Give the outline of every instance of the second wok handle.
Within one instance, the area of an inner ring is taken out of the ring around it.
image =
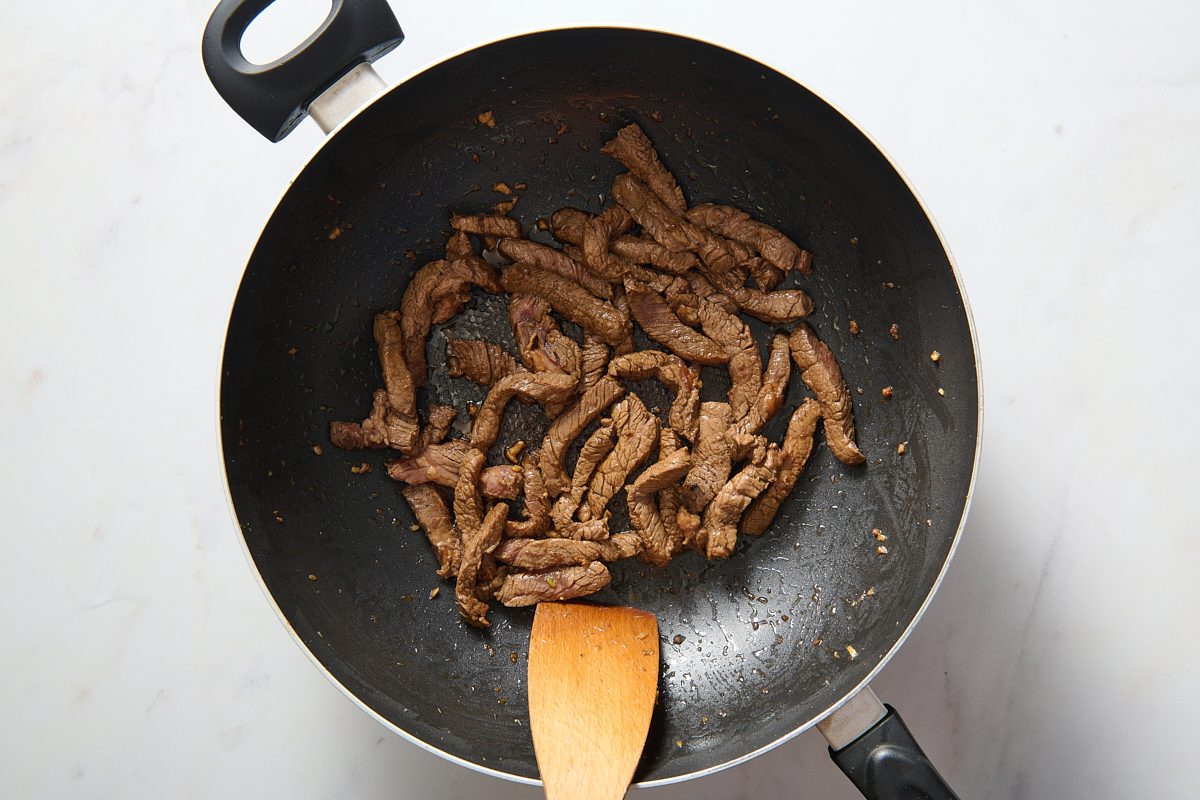
[[[865,687],[857,696],[819,725],[821,731],[831,743],[830,756],[868,800],[959,800],[957,796],[924,753],[895,709],[881,703],[869,687]]]

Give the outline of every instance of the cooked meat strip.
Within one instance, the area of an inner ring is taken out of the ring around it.
[[[563,403],[573,395],[577,385],[577,379],[569,375],[521,372],[506,376],[495,383],[479,408],[472,428],[471,443],[473,447],[485,451],[493,445],[499,433],[503,412],[511,398],[518,396],[544,404]]]
[[[550,354],[553,360],[565,374],[569,375],[578,381],[580,377],[582,356],[578,343],[555,327],[548,333],[545,348]]]
[[[449,339],[447,343],[446,358],[449,375],[453,377],[464,377],[478,384],[490,386],[503,377],[523,369],[514,357],[498,345],[482,340]]]
[[[584,227],[582,246],[585,266],[595,274],[609,281],[619,281],[635,265],[611,252],[609,244],[623,230],[627,229],[632,221],[628,212],[619,205],[613,205],[603,210],[602,213],[589,219]]]
[[[475,255],[474,248],[469,235],[466,231],[457,230],[448,238],[445,249],[445,260],[452,261],[470,256]]]
[[[461,551],[461,543],[458,532],[454,526],[446,503],[437,489],[427,484],[421,485],[406,485],[401,488],[401,492],[408,504],[417,522],[423,529],[439,560],[438,576],[445,577],[456,575]]]
[[[703,530],[700,516],[692,512],[684,506],[680,506],[677,513],[677,524],[682,534],[684,547],[694,549],[701,553],[705,552],[706,541],[703,535]]]
[[[636,556],[642,549],[642,541],[637,533],[617,533],[604,541],[580,541],[568,539],[506,539],[493,551],[496,559],[522,569],[537,570],[573,565],[585,566],[594,561],[615,561]]]
[[[536,572],[517,572],[509,574],[495,596],[503,605],[510,607],[532,606],[540,602],[566,600],[592,594],[606,587],[612,578],[603,563],[596,561],[586,566],[571,566]]]
[[[750,259],[743,264],[747,269],[761,291],[768,292],[772,291],[785,277],[784,271],[774,266],[763,258],[757,256]]]
[[[693,328],[699,324],[698,310],[699,306],[699,299],[686,279],[682,277],[675,277],[665,289],[664,296],[668,305],[681,322]]]
[[[738,433],[731,429],[730,434],[732,444],[731,449],[732,462],[736,464],[754,456],[767,447],[767,441],[764,436],[746,433]]]
[[[614,428],[610,419],[600,425],[582,444],[572,477],[570,490],[559,497],[555,503],[551,513],[557,527],[565,526],[571,522],[585,493],[596,468],[612,449],[616,440]]]
[[[608,517],[593,520],[569,522],[561,525],[556,523],[554,527],[546,533],[546,538],[559,538],[583,541],[600,541],[609,537]]]
[[[670,209],[641,181],[631,174],[625,172],[614,180],[612,191],[614,199],[628,211],[638,225],[658,243],[672,252],[692,251],[697,236],[692,226],[681,216]]]
[[[623,284],[618,284],[614,288],[613,306],[624,319],[629,320],[631,315],[629,300]],[[635,346],[633,338],[633,325],[629,324],[628,333],[618,342],[613,346],[613,356],[619,356],[633,351]]]
[[[646,469],[633,483],[626,488],[630,520],[634,529],[641,538],[644,561],[660,566],[664,565],[672,558],[671,541],[663,522],[655,493],[679,482],[686,474],[690,466],[690,453],[685,449],[678,449]]]
[[[507,565],[499,564],[490,553],[485,553],[481,561],[481,565],[476,579],[475,592],[475,597],[483,603],[487,603],[494,598],[495,593],[503,585],[503,581],[511,571]]]
[[[729,206],[710,204],[700,204],[686,211],[686,217],[689,221],[753,248],[768,262],[778,268],[787,271],[794,269],[804,273],[812,272],[812,254],[799,247],[781,232],[770,226],[753,219],[743,211]]]
[[[375,444],[368,444],[361,424],[355,422],[335,420],[330,422],[330,428],[329,437],[332,444],[340,449],[356,449],[368,447],[385,447],[386,445],[381,441]]]
[[[456,523],[465,542],[468,535],[477,531],[482,523],[483,507],[479,486],[479,480],[486,462],[486,454],[478,449],[471,448],[464,454],[454,489],[453,508]]]
[[[648,336],[689,362],[711,365],[722,365],[729,362],[729,354],[718,344],[708,337],[686,326],[674,313],[664,298],[641,282],[630,279],[626,281],[626,290],[631,314]]]
[[[394,311],[377,314],[374,320],[373,331],[385,387],[388,408],[384,419],[388,429],[387,441],[393,447],[407,453],[415,449],[419,432],[416,408],[415,381],[405,358],[404,338],[399,321],[401,313]],[[395,433],[399,438],[393,438],[393,427]]]
[[[477,585],[481,563],[485,554],[491,552],[500,542],[509,505],[501,502],[492,507],[482,521],[479,527],[473,530],[462,528],[463,541],[461,562],[456,581],[455,594],[460,613],[468,623],[478,627],[490,627],[487,617],[488,605],[476,596]]]
[[[467,215],[452,213],[450,223],[454,229],[468,233],[489,237],[517,239],[522,235],[520,224],[517,220],[506,216],[495,214],[485,214]]]
[[[507,520],[505,524],[505,535],[509,537],[529,537],[541,534],[551,527],[550,504],[538,464],[538,455],[529,453],[523,460],[524,491],[526,515],[525,520]]]
[[[757,433],[782,408],[787,390],[791,369],[791,361],[790,346],[788,334],[777,331],[772,338],[767,366],[762,376],[762,381],[758,394],[748,412],[736,422],[733,429],[734,433]]]
[[[426,340],[435,316],[444,321],[454,315],[469,298],[472,284],[494,293],[499,290],[498,278],[494,269],[478,257],[470,256],[456,261],[437,260],[426,265],[413,275],[402,296],[400,312],[392,312],[401,327],[404,357],[416,386],[423,386],[427,379],[427,367],[425,355]],[[445,310],[449,307],[451,311],[448,315]]]
[[[402,446],[410,452],[420,447],[419,432],[414,432],[414,422],[404,420],[389,411],[387,390],[378,388],[373,394],[371,414],[361,423],[334,421],[330,422],[330,439],[335,446],[345,449],[394,447],[399,450]],[[407,446],[410,441],[415,443],[411,446]]]
[[[657,500],[660,518],[666,532],[668,545],[667,551],[673,555],[678,553],[683,547],[684,533],[678,522],[678,515],[682,502],[681,489],[677,486],[669,486],[659,490]],[[669,427],[660,431],[659,454],[660,461],[664,461],[677,452],[681,450],[683,446],[677,433]]]
[[[609,348],[602,340],[592,334],[585,332],[583,345],[580,356],[580,390],[585,391],[595,384],[605,373],[609,357]]]
[[[697,308],[700,300],[708,300],[729,313],[735,314],[739,312],[739,307],[733,300],[713,286],[711,282],[698,271],[693,270],[684,276],[697,298]]]
[[[464,459],[471,449],[468,443],[460,438],[449,442],[430,444],[414,457],[386,463],[387,475],[393,479],[410,484],[433,483],[451,488],[457,484]],[[500,465],[485,468],[480,479],[481,488],[487,497],[513,499],[520,493],[523,483],[522,472],[511,465]]]
[[[553,213],[550,220],[551,232],[561,243],[582,246],[585,226],[594,215],[582,210],[569,207],[564,207]]]
[[[707,301],[701,301],[699,313],[702,331],[724,349],[730,360],[728,369],[731,383],[729,401],[734,421],[738,421],[747,413],[758,396],[762,380],[762,362],[755,338],[746,326],[736,315],[726,312],[715,304]]]
[[[596,296],[605,299],[611,299],[612,291],[607,281],[593,274],[581,263],[572,258],[563,251],[525,239],[502,239],[498,245],[499,252],[514,262],[527,263],[555,273],[578,284]]]
[[[559,314],[600,338],[610,345],[617,345],[630,335],[632,329],[628,316],[622,314],[612,305],[597,298],[575,283],[543,269],[523,264],[514,264],[504,270],[500,281],[507,292],[535,294],[547,301]]]
[[[449,433],[452,425],[457,415],[456,409],[452,406],[433,403],[429,406],[426,424],[420,431],[418,446],[422,450],[430,445],[443,442]]]
[[[731,299],[741,310],[766,322],[773,324],[788,324],[811,314],[813,307],[812,299],[801,289],[789,289],[767,292],[752,288],[744,285],[744,277],[734,277],[735,273],[731,273],[721,276],[708,269],[707,274],[717,288]]]
[[[790,341],[792,357],[800,368],[802,380],[815,395],[821,406],[826,443],[837,458],[847,465],[862,464],[866,459],[856,445],[852,402],[850,393],[830,348],[821,341],[807,324],[801,323],[793,330]]]
[[[686,507],[694,513],[700,513],[727,480],[731,467],[731,442],[728,434],[732,423],[730,404],[718,402],[705,402],[701,404],[699,430],[689,471],[682,484],[682,494]]]
[[[680,275],[697,266],[699,262],[694,253],[688,251],[673,252],[652,240],[629,235],[615,237],[609,244],[610,250],[616,255],[636,265],[651,265],[667,272]]]
[[[547,342],[552,331],[557,330],[557,323],[550,314],[550,305],[543,299],[533,294],[513,294],[508,297],[508,315],[520,358],[526,368],[535,372],[544,372],[566,374],[567,370],[558,362],[553,352],[548,349]]]
[[[609,406],[625,393],[625,388],[617,381],[605,375],[579,398],[574,405],[557,418],[551,426],[542,443],[539,463],[549,495],[555,497],[562,493],[567,482],[563,463],[567,451],[577,436]]]
[[[657,350],[646,350],[630,353],[613,359],[608,368],[608,375],[634,381],[656,378],[675,394],[668,416],[668,425],[690,440],[695,437],[698,425],[701,382],[698,371],[691,368],[676,356]]]
[[[745,514],[741,528],[746,534],[759,535],[764,532],[774,519],[782,503],[792,491],[811,453],[816,426],[821,416],[819,402],[807,397],[793,413],[781,446],[781,458],[776,477],[767,490],[751,503]]]
[[[636,394],[631,394],[613,407],[612,418],[617,437],[616,445],[600,464],[592,478],[586,500],[591,519],[603,517],[606,506],[624,484],[628,476],[644,463],[656,446],[659,434],[659,423]]]
[[[769,447],[759,451],[758,457],[736,474],[724,485],[704,511],[702,525],[706,532],[706,555],[708,559],[725,558],[732,554],[736,541],[739,519],[749,504],[764,491],[775,477],[781,459],[777,445],[771,443]]]
[[[683,214],[687,207],[684,196],[674,177],[661,162],[657,153],[649,139],[638,125],[634,123],[620,129],[615,137],[600,148],[600,152],[612,157],[628,169],[649,187],[665,206],[677,214]]]

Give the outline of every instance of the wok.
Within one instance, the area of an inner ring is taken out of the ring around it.
[[[498,200],[493,183],[528,184],[512,213],[535,240],[552,241],[534,222],[563,205],[599,212],[619,166],[597,148],[631,120],[643,125],[692,202],[725,201],[778,228],[815,254],[815,270],[800,281],[817,302],[810,324],[832,348],[851,387],[865,467],[846,468],[821,445],[768,533],[743,538],[730,559],[711,563],[690,552],[661,570],[630,562],[613,565],[613,582],[595,601],[636,606],[656,613],[663,636],[660,700],[636,780],[646,786],[695,777],[737,764],[797,735],[855,697],[902,643],[935,592],[958,540],[975,476],[981,418],[978,367],[969,310],[948,250],[911,187],[871,140],[828,103],[781,73],[729,50],[678,36],[641,30],[596,28],[548,31],[497,42],[456,56],[397,85],[343,121],[287,188],[252,251],[229,321],[220,386],[221,437],[229,492],[253,566],[286,625],[329,678],[381,723],[425,748],[474,769],[530,783],[538,775],[527,723],[525,657],[533,609],[494,608],[487,632],[461,624],[449,590],[432,599],[437,561],[381,464],[387,453],[338,451],[327,442],[330,420],[363,418],[379,380],[370,323],[377,310],[395,307],[412,271],[441,254],[450,211],[483,212]],[[205,67],[224,98],[266,137],[277,141],[310,110],[324,128],[334,127],[374,78],[367,64],[403,38],[385,2],[339,2],[314,36],[274,65],[250,66],[238,49],[241,32],[270,0],[225,0],[211,18],[204,42]],[[876,748],[908,734],[890,713],[850,748],[843,733],[834,756],[860,787],[887,797],[900,771],[918,786],[940,784],[916,747]],[[512,345],[503,316],[477,293],[472,309],[429,338],[432,374],[423,399],[462,404],[483,394],[441,368],[446,336],[482,336]],[[777,441],[804,389],[794,373],[787,404],[765,433]],[[537,435],[539,422],[510,409],[505,434]],[[727,384],[706,373],[705,399],[723,398]],[[872,528],[886,532],[888,554],[878,555]],[[770,328],[754,324],[765,353]],[[351,474],[350,465],[373,463],[370,474]],[[874,706],[869,692],[847,707]],[[494,128],[477,120],[491,110]]]

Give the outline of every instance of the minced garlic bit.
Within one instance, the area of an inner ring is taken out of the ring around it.
[[[477,416],[479,409],[479,405],[475,403],[467,403],[467,409],[468,415],[473,419]]]
[[[548,221],[544,218],[538,218],[535,224],[536,228],[541,231],[545,231],[549,229],[550,225]]]
[[[364,462],[359,465],[350,467],[351,474],[365,474],[372,471],[372,467],[368,462]]]
[[[939,351],[935,350],[930,353],[930,359],[934,362],[938,362],[940,359],[940,355]]]
[[[897,454],[902,456],[906,453],[907,445],[907,441],[899,443],[897,447]]]
[[[891,400],[894,395],[894,388],[890,385],[885,387],[881,390],[881,394],[884,400]]]
[[[682,748],[684,743],[681,739],[678,739],[674,741],[677,748]]]
[[[858,654],[857,650],[851,645],[847,645],[845,649],[847,653],[851,659],[855,659]]]
[[[322,456],[324,451],[322,446],[319,444],[315,444],[312,448],[313,453],[317,456]]]
[[[553,578],[549,577],[546,577],[545,580],[548,586],[553,589],[557,589],[557,585]]]
[[[893,340],[900,340],[900,332],[898,324],[892,323],[889,329],[889,334]]]
[[[416,523],[409,524],[409,530],[412,532],[417,532],[421,530],[421,525]]]
[[[512,190],[507,183],[501,181],[493,184],[492,191],[505,195],[512,195]]]
[[[330,240],[334,240],[338,238],[342,235],[342,230],[340,226],[336,226],[329,231],[328,238]]]
[[[505,450],[505,458],[511,463],[515,464],[526,448],[526,442],[523,440],[518,440]]]
[[[434,587],[429,593],[429,599],[435,599],[439,595],[440,591],[440,587]]]
[[[308,574],[308,579],[313,582],[317,581],[317,576],[314,574]]]
[[[938,395],[941,396],[945,396],[945,392],[943,388],[940,386],[937,390]]]
[[[872,528],[871,534],[876,540],[881,542],[886,541],[888,537],[883,533],[881,529],[877,528]]]
[[[876,555],[882,555],[880,556],[888,554],[888,549],[885,545],[880,545],[875,548]]]
[[[853,335],[858,335],[861,329],[855,319],[851,319],[849,323],[849,332]]]
[[[477,122],[491,128],[493,128],[497,125],[492,110],[488,110],[478,114],[476,118]]]
[[[875,595],[875,591],[874,587],[870,587],[866,592],[866,596],[871,597]]]

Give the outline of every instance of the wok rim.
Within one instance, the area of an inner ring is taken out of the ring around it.
[[[409,73],[351,113],[322,139],[282,188],[244,259],[243,273],[229,299],[215,388],[215,432],[224,497],[243,555],[260,588],[278,618],[294,642],[320,672],[355,705],[386,728],[420,749],[478,773],[530,786],[541,786],[543,781],[486,766],[445,751],[407,731],[384,717],[339,680],[307,645],[289,621],[270,590],[251,553],[234,505],[221,429],[222,413],[221,400],[225,358],[233,315],[245,275],[266,230],[285,197],[315,159],[344,129],[394,90],[438,66],[490,46],[520,38],[582,31],[650,33],[688,41],[731,53],[779,75],[820,99],[862,135],[879,153],[908,189],[934,233],[944,252],[961,299],[972,346],[977,398],[977,419],[972,467],[960,518],[942,566],[918,609],[890,648],[863,679],[830,706],[777,739],[733,759],[676,776],[632,783],[632,788],[654,788],[705,777],[745,763],[788,742],[837,711],[870,684],[904,644],[936,596],[959,545],[975,491],[983,438],[984,402],[983,379],[978,337],[973,312],[955,259],[941,228],[910,179],[878,141],[843,108],[781,69],[734,48],[704,39],[659,28],[619,25],[586,25],[545,28],[536,27],[496,38],[485,39],[427,63]]]

